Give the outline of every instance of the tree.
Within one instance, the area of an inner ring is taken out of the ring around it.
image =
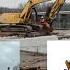
[[[23,6],[20,2],[19,7],[20,10],[21,8],[22,10]]]

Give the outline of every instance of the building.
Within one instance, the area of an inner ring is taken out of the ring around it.
[[[59,11],[59,12],[55,17],[54,21],[53,22],[53,28],[56,29],[70,29],[70,11]],[[38,18],[39,21],[41,16],[47,17],[45,16],[46,12],[37,12]],[[34,12],[33,15],[35,15]]]
[[[60,11],[57,16],[53,23],[53,27],[56,29],[70,29],[70,11]]]

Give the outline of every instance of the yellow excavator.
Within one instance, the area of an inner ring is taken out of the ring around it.
[[[4,13],[0,15],[0,25],[1,23],[0,27],[0,31],[3,32],[9,32],[7,31],[12,32],[27,32],[25,33],[32,32],[36,31],[34,32],[38,31],[42,32],[41,31],[45,32],[49,34],[52,30],[52,23],[56,15],[62,6],[64,4],[65,0],[56,0],[52,7],[51,6],[51,10],[50,10],[48,18],[45,18],[45,20],[44,25],[35,23],[33,22],[32,24],[30,21],[30,16],[32,12],[31,10],[33,9],[35,11],[35,15],[37,16],[37,12],[34,6],[40,3],[47,2],[48,1],[52,1],[50,0],[28,0],[28,1],[24,7],[21,13]],[[41,27],[43,28],[40,28]]]

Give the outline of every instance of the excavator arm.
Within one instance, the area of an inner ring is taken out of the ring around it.
[[[63,4],[64,4],[65,0],[56,0],[52,7],[48,18],[46,19],[49,20],[49,23],[52,23],[56,15],[56,13],[57,15],[59,11]]]
[[[37,4],[47,1],[52,1],[50,0],[29,0],[26,4],[24,8],[23,9],[22,13],[20,15],[20,19],[21,17],[24,23],[25,21],[25,20],[29,19],[29,18],[31,11],[32,7]]]
[[[32,7],[37,4],[48,1],[52,1],[50,0],[29,0],[26,4],[24,8],[23,9],[22,13],[20,14],[20,18],[22,18],[22,20],[20,21],[24,22],[28,19],[29,19],[31,12]],[[48,18],[45,19],[49,20],[49,23],[51,23],[54,19],[59,10],[64,3],[65,0],[56,0],[52,7],[49,15]]]

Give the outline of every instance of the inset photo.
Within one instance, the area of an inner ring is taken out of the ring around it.
[[[47,70],[47,43],[46,39],[42,38],[26,38],[28,39],[21,40],[20,44],[21,42],[20,47],[20,70]]]
[[[47,70],[70,70],[70,41],[48,41],[47,44]]]

